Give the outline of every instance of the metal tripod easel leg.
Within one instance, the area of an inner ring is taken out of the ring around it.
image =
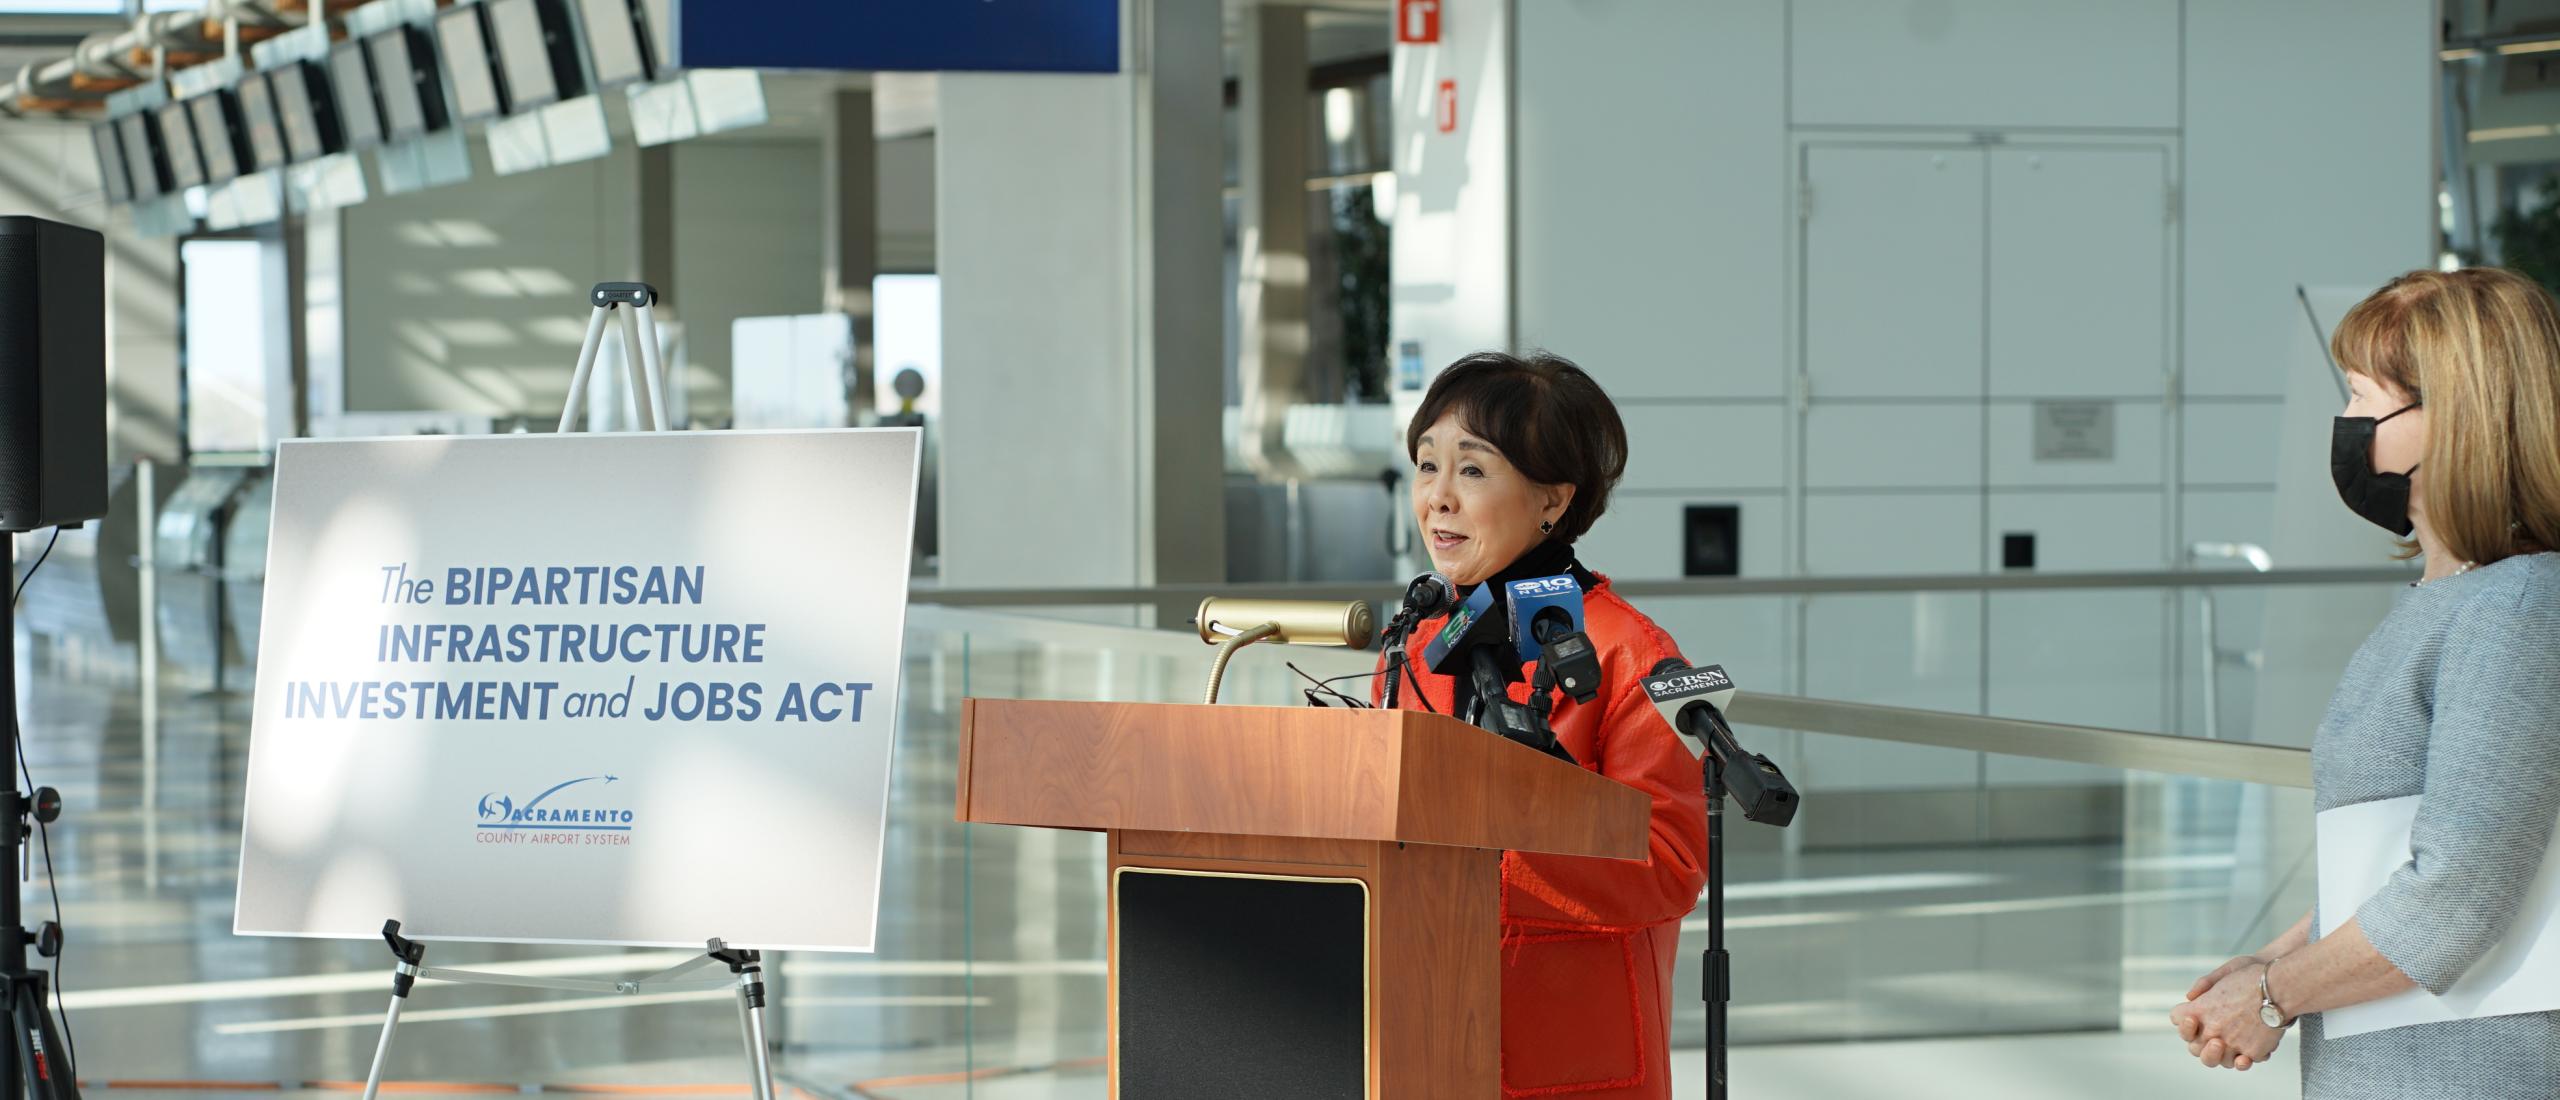
[[[653,314],[656,292],[646,284],[629,282],[597,283],[590,292],[591,313],[558,429],[562,434],[575,430],[586,399],[586,392],[608,323],[618,312],[626,368],[628,372],[636,421],[640,430],[651,431],[674,427],[667,420],[666,388]]]
[[[422,964],[426,945],[402,935],[400,921],[387,921],[382,933],[396,959],[392,998],[363,1094],[364,1100],[378,1100],[395,1034],[406,1000],[420,977],[454,983],[624,995],[735,990],[754,1100],[774,1100],[775,1090],[763,1019],[766,1001],[760,951],[730,948],[717,938],[708,941],[703,954],[660,972],[629,980],[551,978],[428,967]],[[715,965],[726,965],[730,977],[696,978],[689,976]]]

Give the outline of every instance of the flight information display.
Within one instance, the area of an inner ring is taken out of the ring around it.
[[[155,109],[163,141],[168,155],[171,179],[177,189],[182,190],[204,185],[207,181],[205,166],[201,158],[186,106],[182,103],[169,103]]]
[[[117,203],[131,202],[133,190],[115,123],[103,122],[91,127],[91,137],[99,165],[102,185],[110,201]]]
[[[243,78],[237,90],[238,103],[254,167],[263,170],[281,167],[291,160],[282,132],[269,73],[250,73]]]
[[[328,66],[337,104],[340,124],[347,147],[360,149],[378,145],[384,136],[383,120],[367,55],[362,41],[348,41],[330,50]]]
[[[492,62],[484,25],[485,9],[481,4],[458,6],[439,14],[435,23],[443,68],[453,95],[456,120],[474,122],[510,113],[507,92]]]
[[[128,162],[133,189],[136,199],[155,199],[169,189],[155,138],[156,125],[152,115],[145,113],[133,113],[122,117],[117,123]]]

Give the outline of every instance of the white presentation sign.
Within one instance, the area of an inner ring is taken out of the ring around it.
[[[253,717],[235,931],[253,935],[374,937],[388,918],[417,938],[698,947],[714,936],[746,948],[872,949],[901,664],[920,433],[904,429],[290,441],[279,446]]]

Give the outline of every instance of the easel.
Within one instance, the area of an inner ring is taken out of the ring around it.
[[[623,348],[639,429],[647,432],[669,426],[660,422],[670,407],[665,400],[665,384],[652,310],[658,295],[650,285],[635,282],[597,283],[590,292],[591,313],[558,429],[561,434],[575,430],[609,318],[621,307],[620,317]]]
[[[425,945],[403,935],[400,920],[387,920],[381,932],[396,961],[389,1009],[363,1094],[364,1100],[377,1100],[396,1028],[406,1001],[419,977],[455,983],[625,995],[735,989],[750,1069],[753,1100],[773,1100],[775,1091],[764,1025],[766,998],[759,951],[729,948],[718,937],[708,940],[703,954],[671,968],[633,980],[546,978],[424,966]],[[660,430],[659,412],[667,407],[652,310],[656,291],[643,283],[599,283],[590,291],[591,314],[559,427],[561,433],[574,431],[609,317],[619,309],[625,361],[630,373],[634,408],[641,431]],[[689,976],[714,965],[726,966],[730,977],[694,978]]]
[[[363,1095],[366,1100],[377,1099],[396,1028],[408,995],[419,977],[456,983],[626,995],[709,991],[734,987],[751,1071],[751,1091],[755,1100],[772,1100],[775,1094],[763,1020],[766,998],[759,951],[728,948],[717,937],[708,941],[703,955],[668,969],[637,979],[618,981],[599,979],[549,978],[431,967],[424,966],[425,944],[403,937],[399,920],[386,921],[382,935],[398,961],[393,977],[393,995]],[[728,967],[731,978],[688,978],[691,974],[716,964]]]

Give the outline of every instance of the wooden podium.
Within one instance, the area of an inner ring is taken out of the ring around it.
[[[1500,853],[1503,849],[1640,860],[1647,851],[1649,801],[1641,792],[1446,717],[1409,711],[965,699],[956,804],[959,821],[1109,832],[1110,1072],[1114,1100],[1499,1098]]]

